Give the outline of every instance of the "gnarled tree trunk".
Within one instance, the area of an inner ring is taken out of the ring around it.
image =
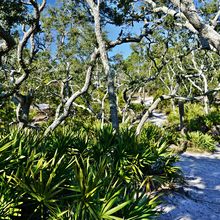
[[[119,128],[118,113],[116,97],[115,91],[114,80],[114,74],[111,70],[110,72],[110,67],[108,57],[106,46],[106,42],[104,40],[102,36],[102,31],[100,19],[99,7],[99,3],[95,4],[93,0],[87,0],[87,2],[90,6],[95,23],[95,31],[96,37],[99,47],[100,55],[102,63],[103,64],[105,73],[107,77],[108,96],[110,108],[110,112],[112,125],[114,129],[118,130]]]
[[[26,95],[21,95],[20,93],[16,93],[15,98],[18,103],[18,105],[16,111],[16,115],[18,123],[18,127],[21,128],[27,127],[29,122],[29,115],[30,107],[32,103],[33,99],[33,94],[34,93],[30,92]]]

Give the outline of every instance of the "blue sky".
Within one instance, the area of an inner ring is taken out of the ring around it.
[[[119,53],[123,55],[124,57],[125,58],[129,56],[131,52],[130,46],[131,45],[127,43],[115,47],[109,54],[112,55]],[[106,30],[108,34],[109,39],[114,40],[116,40],[121,30],[121,27],[117,27],[112,25],[107,25],[106,28]],[[142,25],[137,23],[133,26],[135,27],[128,27],[130,28],[124,27],[123,29],[125,34],[126,33],[131,33],[131,37],[132,36],[141,32],[141,29]]]
[[[108,54],[111,56],[118,53],[122,54],[124,57],[124,58],[128,57],[131,52],[130,45],[131,44],[125,44],[117,46]],[[121,30],[121,27],[117,27],[112,25],[107,25],[105,29],[107,31],[109,39],[112,40],[116,40]],[[141,29],[141,25],[139,24],[135,24],[135,26],[130,28],[125,28],[124,26],[124,33],[128,33],[129,32],[133,34],[137,34],[140,33]],[[47,0],[47,5],[54,5],[56,1],[56,0]]]
[[[47,0],[47,4],[53,4],[57,1],[54,0]]]

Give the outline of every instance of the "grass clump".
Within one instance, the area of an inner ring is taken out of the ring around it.
[[[190,132],[189,134],[189,138],[188,147],[194,150],[201,151],[203,151],[214,152],[216,148],[216,143],[214,139],[209,135],[207,134],[203,134],[202,132],[198,131],[194,132]]]

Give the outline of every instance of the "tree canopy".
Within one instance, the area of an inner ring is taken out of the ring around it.
[[[195,2],[188,0],[155,1],[151,0],[136,1],[132,0],[124,1],[73,1],[65,0],[47,6],[46,1],[2,1],[0,7],[2,11],[0,19],[2,23],[0,30],[1,43],[0,47],[1,59],[1,103],[11,102],[16,108],[16,118],[12,121],[23,126],[28,126],[32,124],[29,114],[33,105],[47,103],[52,107],[51,111],[50,122],[45,134],[54,129],[69,116],[80,114],[77,109],[87,111],[88,117],[105,117],[102,121],[111,121],[113,127],[117,130],[121,122],[120,118],[124,108],[123,104],[127,102],[127,95],[135,93],[142,88],[155,98],[165,94],[175,96],[187,97],[202,96],[207,93],[211,92],[208,98],[207,104],[214,100],[219,90],[219,76],[218,57],[220,46],[219,22],[220,18],[218,1],[200,2]],[[128,42],[131,46],[131,55],[127,58],[109,57],[109,51],[114,47]],[[108,39],[108,32],[114,31],[114,26],[122,29],[116,39]],[[142,32],[128,32],[129,27],[134,27],[138,24],[142,26]],[[109,110],[103,106],[108,97]],[[112,24],[113,30],[107,30],[108,24]],[[164,86],[165,90],[161,90]]]

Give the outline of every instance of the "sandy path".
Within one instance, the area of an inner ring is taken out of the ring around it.
[[[182,154],[180,162],[178,164],[182,169],[186,178],[187,184],[181,188],[176,192],[169,193],[165,198],[166,204],[161,207],[164,212],[166,212],[159,217],[160,220],[220,220],[220,148],[218,148],[216,153],[212,154],[189,153],[189,152]]]

